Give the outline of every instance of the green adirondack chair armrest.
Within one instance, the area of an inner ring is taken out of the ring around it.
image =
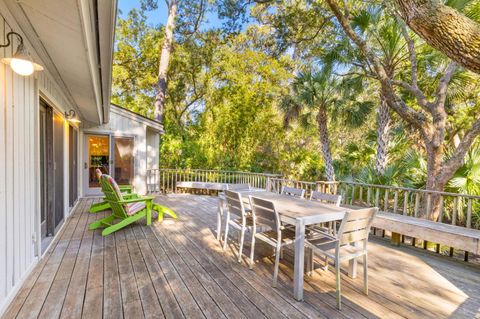
[[[119,185],[119,188],[121,192],[131,193],[133,189],[132,185]]]
[[[141,196],[137,194],[133,193],[128,193],[126,194],[122,194],[123,198],[125,199],[140,198],[141,198]]]
[[[133,198],[120,200],[118,201],[110,201],[107,199],[108,202],[116,202],[121,204],[125,204],[137,202],[148,201],[153,201],[154,197],[147,196],[143,196],[141,197]]]

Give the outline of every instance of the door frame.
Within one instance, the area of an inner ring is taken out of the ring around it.
[[[78,150],[80,133],[78,128],[69,123],[68,126],[68,170],[69,186],[68,203],[70,208],[74,207],[79,198],[78,185],[79,178],[78,177],[78,165],[79,161]]]
[[[83,145],[82,149],[83,157],[81,168],[82,166],[82,177],[83,183],[82,188],[84,196],[90,196],[101,195],[101,191],[100,187],[94,188],[90,188],[89,185],[89,143],[88,138],[91,136],[103,136],[108,137],[109,151],[109,157],[108,161],[109,165],[109,170],[108,174],[110,175],[112,171],[112,166],[113,162],[111,154],[111,149],[112,139],[111,134],[107,133],[97,132],[84,132],[83,136]]]
[[[88,185],[89,181],[88,168],[88,137],[92,135],[109,136],[109,174],[115,178],[114,173],[115,164],[114,147],[114,139],[117,137],[125,137],[133,139],[133,148],[134,154],[137,150],[137,136],[133,135],[134,134],[112,132],[106,131],[101,131],[87,130],[82,132],[83,133],[82,144],[81,149],[83,154],[82,157],[82,162],[79,166],[81,170],[82,182],[82,192],[83,196],[97,196],[102,194],[100,188],[90,188]],[[134,181],[137,171],[137,161],[136,156],[133,156],[133,179]]]

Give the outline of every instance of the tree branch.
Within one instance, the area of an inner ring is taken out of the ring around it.
[[[348,19],[343,15],[335,0],[325,0],[336,17],[348,37],[355,43],[367,60],[371,63],[380,82],[382,89],[382,93],[385,97],[388,105],[405,120],[415,127],[425,136],[430,135],[426,132],[426,128],[430,126],[424,114],[416,111],[408,107],[405,102],[398,97],[394,90],[390,79],[387,75],[379,59],[368,47],[365,41],[360,38],[351,27]]]
[[[445,5],[445,1],[435,0],[395,0],[399,12],[402,19],[407,23],[410,28],[431,46],[447,55],[449,58],[473,72],[480,73],[480,61],[479,57],[480,47],[480,24],[462,14],[455,9]]]
[[[424,94],[419,88],[409,84],[403,81],[397,80],[393,80],[392,82],[393,84],[401,87],[408,91],[415,96],[417,102],[425,111],[430,113],[432,110],[433,104],[429,102],[425,95]]]
[[[438,108],[439,106],[443,107],[445,103],[447,92],[448,85],[450,82],[452,78],[457,67],[457,63],[452,61],[447,67],[444,74],[440,80],[436,93],[436,99],[435,104]]]
[[[412,39],[408,33],[408,31],[404,23],[400,23],[402,34],[406,41],[409,54],[409,57],[411,65],[411,76],[412,86],[417,89],[418,89],[418,85],[417,66],[417,60],[414,41]]]
[[[445,184],[451,179],[453,175],[463,164],[464,158],[466,154],[477,137],[480,133],[480,117],[478,117],[475,122],[472,126],[467,132],[455,150],[453,155],[443,166],[442,171],[439,177],[439,182]]]

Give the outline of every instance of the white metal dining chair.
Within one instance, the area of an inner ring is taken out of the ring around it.
[[[341,310],[341,301],[340,268],[341,262],[355,259],[363,256],[364,278],[364,291],[368,296],[368,239],[371,225],[375,216],[379,208],[364,208],[366,209],[353,210],[346,213],[340,225],[338,232],[336,236],[330,236],[326,234],[324,236],[306,240],[306,246],[312,249],[314,254],[320,254],[325,256],[328,264],[328,258],[330,258],[335,262],[336,282],[336,290],[337,308]]]
[[[218,193],[220,199],[218,203],[217,220],[217,240],[219,240],[220,242],[222,224],[226,203],[226,201],[222,200],[225,196],[224,191]],[[251,185],[247,183],[242,183],[240,184],[226,184],[225,188],[226,190],[241,191],[247,191],[251,190]],[[250,209],[245,207],[245,211],[249,213]]]
[[[303,199],[305,196],[305,190],[286,186],[283,186],[281,190],[281,194],[288,195],[301,198]]]
[[[339,207],[341,203],[342,197],[341,195],[333,194],[329,194],[316,191],[312,191],[310,195],[310,200],[324,203],[332,205]],[[316,225],[315,224],[314,229],[318,231],[322,231],[335,235],[336,233],[336,223],[337,222],[333,221],[328,223],[328,228],[326,227],[320,227]]]
[[[295,232],[284,227],[281,222],[280,217],[274,206],[273,202],[258,198],[253,196],[249,196],[250,200],[250,205],[252,210],[253,224],[253,229],[250,257],[250,269],[252,269],[254,264],[254,255],[255,239],[259,239],[275,248],[275,258],[273,280],[272,286],[276,288],[278,274],[280,254],[282,247],[293,244],[295,237]],[[256,232],[259,227],[265,231]]]
[[[324,193],[316,191],[312,191],[310,195],[310,200],[318,201],[321,202],[334,205],[338,207],[339,207],[341,203],[342,197],[341,195],[331,194]]]
[[[223,247],[224,251],[226,249],[228,240],[228,233],[230,225],[240,231],[239,247],[238,258],[238,262],[241,262],[241,258],[243,253],[243,248],[245,233],[246,230],[252,233],[252,229],[254,226],[252,215],[247,213],[246,209],[245,209],[241,194],[237,192],[226,190],[225,193],[225,197],[227,205],[226,223]]]

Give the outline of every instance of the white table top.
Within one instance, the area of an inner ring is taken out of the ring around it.
[[[271,201],[274,203],[276,209],[281,216],[282,221],[294,225],[298,219],[302,220],[304,225],[308,225],[344,219],[343,218],[348,209],[345,208],[309,200],[297,198],[292,196],[279,194],[262,190],[264,191],[253,190],[255,191],[246,191],[238,191],[244,199],[248,201],[248,196],[252,196]]]

